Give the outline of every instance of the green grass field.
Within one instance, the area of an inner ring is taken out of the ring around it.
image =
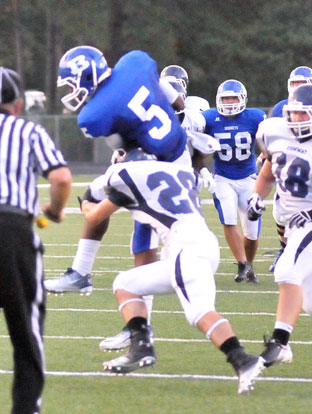
[[[312,386],[311,353],[312,337],[310,320],[305,314],[300,317],[291,339],[294,360],[292,364],[273,367],[265,371],[256,383],[254,392],[248,397],[237,396],[237,380],[230,365],[225,362],[225,356],[204,339],[201,333],[187,323],[176,296],[155,297],[152,322],[156,339],[155,344],[158,359],[154,368],[138,371],[127,376],[111,376],[102,370],[102,362],[113,357],[117,354],[99,352],[98,344],[102,338],[119,332],[123,325],[111,288],[113,279],[119,271],[133,267],[133,259],[129,251],[129,242],[132,229],[132,221],[128,212],[120,212],[112,217],[109,229],[99,250],[93,273],[94,291],[89,297],[72,294],[60,296],[48,296],[45,341],[47,369],[46,384],[43,397],[43,414],[92,414],[96,413],[159,414],[200,414],[205,413],[230,414],[310,414],[312,410]],[[257,354],[263,349],[262,336],[267,331],[271,332],[274,324],[277,299],[277,287],[268,268],[279,248],[272,213],[272,206],[268,205],[263,220],[260,245],[254,266],[260,281],[260,285],[236,284],[233,279],[237,269],[234,258],[227,246],[209,193],[205,189],[202,193],[204,215],[209,226],[219,238],[221,249],[221,260],[216,276],[217,292],[216,305],[219,312],[227,317],[247,350]],[[71,209],[62,225],[51,224],[46,228],[38,231],[46,247],[44,259],[46,278],[57,277],[71,264],[75,254],[83,220],[81,215]],[[0,367],[1,381],[0,394],[1,404],[0,413],[8,413],[11,402],[10,390],[12,378],[12,363],[11,348],[2,312],[0,315]],[[75,186],[68,207],[77,207],[76,196],[84,193],[84,187]],[[48,190],[44,188],[40,190],[42,204],[47,198]],[[89,181],[92,177],[75,177],[76,182]]]

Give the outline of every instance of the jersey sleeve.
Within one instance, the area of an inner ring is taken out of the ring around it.
[[[282,118],[283,116],[283,107],[288,103],[288,99],[284,99],[284,100],[279,101],[274,107],[272,111],[272,117],[278,117]]]
[[[120,207],[124,207],[129,208],[137,203],[136,202],[131,192],[128,187],[121,178],[119,174],[120,169],[118,164],[111,166],[103,176],[101,181],[105,192],[108,198],[112,203],[117,205]]]
[[[256,109],[256,122],[259,124],[264,120],[267,118],[266,112],[261,109]]]
[[[105,96],[105,91],[101,89],[97,93],[88,103],[81,111],[78,116],[77,123],[81,130],[87,138],[93,138],[106,137],[111,135],[115,132],[112,128],[113,124],[113,113],[107,100]]]
[[[202,112],[202,116],[204,117],[205,121],[205,127],[204,132],[208,134],[212,133],[211,132],[211,127],[212,123],[211,121],[213,118],[213,114],[215,114],[215,110],[213,109],[209,109],[207,110]]]
[[[67,166],[67,164],[60,150],[57,149],[53,141],[47,132],[43,127],[39,125],[35,125],[31,135],[31,139],[34,152],[37,162],[39,167],[42,172],[42,175],[46,177],[51,170],[62,167]]]
[[[266,135],[266,129],[267,123],[266,121],[262,121],[259,125],[256,135],[256,138],[257,144],[262,154],[267,158],[268,156],[267,142]]]

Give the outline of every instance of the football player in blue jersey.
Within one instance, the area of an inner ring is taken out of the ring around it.
[[[113,164],[103,176],[97,178],[89,187],[105,189],[105,195],[100,203],[93,203],[86,200],[82,202],[82,210],[87,220],[95,224],[104,220],[121,207],[127,208],[135,220],[152,226],[160,236],[166,249],[166,257],[160,261],[119,273],[113,283],[113,289],[122,315],[131,333],[131,342],[129,351],[120,357],[104,362],[104,370],[113,373],[125,374],[140,368],[152,366],[156,361],[155,351],[149,337],[147,326],[147,310],[142,296],[152,294],[163,295],[176,293],[183,308],[188,322],[199,329],[214,345],[224,353],[236,372],[239,380],[238,394],[248,394],[253,388],[254,381],[263,369],[263,358],[247,354],[234,333],[229,321],[221,316],[215,309],[215,295],[216,291],[214,277],[219,261],[219,248],[217,238],[208,228],[200,208],[197,186],[197,178],[192,167],[178,163],[171,163],[158,161],[140,149],[135,149],[128,152],[118,150],[114,159],[117,163]]]
[[[122,56],[113,69],[109,68],[103,54],[98,49],[87,46],[80,46],[67,51],[60,61],[59,68],[58,87],[66,86],[71,88],[71,92],[62,97],[62,102],[67,108],[74,111],[80,108],[78,119],[78,124],[86,136],[92,138],[107,137],[117,133],[122,137],[123,143],[129,146],[139,146],[149,153],[153,153],[161,160],[171,161],[176,159],[184,152],[186,141],[186,134],[177,121],[174,111],[161,88],[156,63],[147,53],[139,50],[132,51]]]
[[[297,87],[303,84],[312,84],[312,68],[305,66],[299,66],[294,69],[290,74],[288,81],[288,90],[289,98],[279,101],[274,107],[272,111],[272,117],[283,117],[283,107],[288,104],[289,99]],[[279,196],[276,191],[274,198],[273,211],[273,216],[275,220],[280,244],[281,247],[273,263],[269,269],[272,272],[274,272],[275,267],[286,246],[287,240],[285,236],[285,224],[279,212]]]
[[[265,112],[259,109],[246,109],[247,99],[247,92],[245,86],[237,80],[229,79],[220,84],[217,91],[216,100],[216,109],[210,109],[203,112],[206,122],[205,132],[215,137],[220,143],[221,151],[215,152],[214,157],[213,170],[216,186],[213,198],[220,220],[223,225],[226,239],[238,263],[238,272],[235,278],[236,282],[245,281],[255,283],[260,283],[254,273],[252,263],[256,254],[261,223],[248,220],[247,215],[247,201],[253,191],[254,177],[256,172],[255,147],[255,136],[259,123],[266,117]],[[243,237],[236,222],[239,214],[244,236]]]
[[[301,85],[306,83],[311,84],[312,82],[312,68],[305,66],[296,67],[290,74],[288,81],[288,95],[292,94],[295,88]],[[288,98],[280,101],[275,105],[272,111],[272,117],[283,117],[283,106],[288,104]]]
[[[185,152],[186,140],[186,132],[181,126],[173,110],[184,108],[184,102],[177,92],[166,82],[159,78],[156,62],[147,54],[141,51],[132,51],[123,56],[117,63],[113,69],[109,68],[102,52],[91,46],[80,46],[67,51],[60,61],[59,68],[58,87],[66,87],[66,94],[61,99],[66,108],[72,111],[80,110],[78,117],[78,124],[87,137],[102,137],[108,140],[112,137],[117,138],[116,146],[122,145],[126,148],[140,146],[146,151],[155,154],[158,158],[172,161],[180,157]],[[85,222],[72,268],[68,269],[62,277],[45,281],[45,287],[47,291],[59,293],[66,292],[92,293],[92,284],[90,278],[90,272],[103,236],[107,230],[108,220],[93,227]],[[136,256],[137,266],[143,262],[156,260],[156,249],[151,249],[148,257]],[[93,197],[87,191],[86,197]]]
[[[184,148],[180,157],[180,143],[173,152],[174,156],[169,156],[172,141],[176,140],[176,135],[168,130],[168,124],[172,125],[172,129],[178,131],[178,135],[185,136],[184,128],[180,127],[179,122],[171,106],[176,110],[181,110],[184,106],[183,100],[179,93],[155,72],[156,64],[146,53],[138,51],[132,52],[122,57],[112,71],[108,66],[101,52],[95,48],[84,46],[72,49],[63,56],[60,63],[58,86],[71,86],[71,91],[62,98],[62,102],[68,109],[75,110],[82,108],[78,118],[78,123],[85,133],[92,136],[98,136],[118,133],[123,146],[141,146],[149,152],[155,153],[159,159],[166,159],[180,161],[191,160],[184,143]],[[90,294],[93,288],[90,273],[103,236],[107,230],[108,220],[103,222],[95,226],[85,222],[72,267],[67,269],[64,275],[58,278],[45,281],[45,287],[47,291],[56,293],[73,292]],[[132,245],[132,250],[135,256],[135,267],[157,260],[158,239],[148,226],[136,223]],[[100,345],[100,349],[120,349],[129,345],[130,335],[128,331],[122,331],[118,336],[106,338]],[[84,197],[91,201],[97,201],[98,194],[94,194],[88,189]],[[129,92],[137,89],[141,91],[134,99],[129,96]],[[160,130],[167,131],[171,138],[166,137],[160,140]],[[145,298],[148,303],[149,315],[151,311],[152,298]],[[105,107],[107,112],[107,116],[102,115]],[[163,144],[163,139],[170,140],[167,144]],[[186,89],[187,81],[186,77],[183,84]],[[155,120],[159,122],[154,125],[150,122]],[[152,93],[147,93],[147,87],[151,89]],[[101,106],[102,100],[105,105]],[[142,100],[143,95],[147,97]],[[168,108],[169,116],[166,112]],[[209,177],[205,180],[209,182]],[[140,68],[135,67],[139,64]]]

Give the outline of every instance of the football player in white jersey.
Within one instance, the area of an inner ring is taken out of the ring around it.
[[[252,263],[256,254],[261,224],[260,220],[256,222],[249,221],[247,217],[247,201],[253,190],[256,169],[255,154],[255,135],[259,124],[266,116],[263,110],[255,108],[246,108],[247,102],[247,92],[245,86],[237,80],[229,79],[219,85],[216,96],[216,107],[203,112],[206,122],[205,132],[216,138],[221,146],[221,151],[215,152],[214,157],[213,171],[216,184],[216,188],[213,197],[215,206],[218,212],[220,221],[223,225],[226,240],[238,264],[238,272],[234,279],[237,282],[247,281],[253,283],[259,283],[258,279],[254,273]],[[240,218],[243,234],[238,225],[238,216]]]
[[[174,163],[178,163],[189,166],[193,165],[200,174],[203,186],[213,193],[215,184],[212,174],[205,165],[205,157],[215,151],[221,149],[218,143],[214,138],[202,133],[205,128],[205,120],[200,111],[198,106],[194,104],[192,108],[177,109],[176,113],[180,121],[181,126],[187,131],[187,145],[184,152]],[[132,252],[135,256],[135,265],[140,266],[157,260],[157,254],[159,243],[159,237],[154,229],[149,225],[135,222],[134,232],[132,238],[131,246]],[[171,65],[163,69],[160,76],[160,80],[171,85],[185,103],[187,100],[187,87],[189,82],[187,73],[185,69],[176,65]],[[100,349],[104,351],[119,350],[129,346],[130,342],[130,332],[125,325],[121,332],[114,336],[107,337],[102,340],[99,345]],[[145,299],[149,309],[149,315],[148,322],[150,323],[152,307],[152,295]],[[202,108],[205,108],[204,99],[199,99]]]
[[[103,176],[91,183],[91,187],[105,189],[106,197],[99,203],[93,203],[86,200],[82,202],[82,210],[87,220],[93,224],[100,223],[121,207],[127,208],[135,220],[149,224],[156,229],[166,247],[167,257],[162,260],[119,273],[113,283],[113,288],[121,313],[131,334],[131,342],[129,352],[119,357],[103,363],[105,371],[125,374],[140,368],[151,366],[156,362],[156,355],[148,333],[147,324],[147,311],[143,295],[163,295],[176,293],[184,310],[186,318],[191,325],[195,326],[224,353],[238,375],[239,381],[238,394],[247,394],[252,390],[255,379],[263,368],[263,358],[247,354],[234,333],[228,320],[219,315],[215,308],[215,296],[216,290],[214,277],[219,261],[219,248],[217,238],[208,228],[201,212],[197,188],[197,177],[191,167],[180,164],[157,161],[155,157],[145,153],[140,149],[134,149],[128,153],[118,150],[115,158],[118,162],[112,165]]]
[[[283,117],[283,106],[288,103],[290,97],[294,90],[299,86],[305,84],[312,84],[312,68],[305,66],[299,66],[292,70],[289,76],[287,85],[288,87],[288,94],[289,98],[279,101],[274,107],[272,111],[272,117]],[[273,210],[273,215],[276,220],[277,231],[281,247],[273,263],[269,269],[273,273],[278,260],[286,247],[287,239],[285,236],[285,224],[281,218],[278,212],[278,207],[274,204],[277,203],[279,198],[278,193],[275,193],[274,199]]]
[[[199,134],[192,134],[192,132],[204,132],[206,125],[206,121],[202,114],[202,112],[210,108],[209,102],[205,99],[197,96],[187,96],[187,89],[189,82],[189,78],[185,69],[177,65],[171,65],[164,68],[160,74],[160,78],[168,82],[177,90],[184,101],[185,107],[182,109],[176,111],[182,127],[188,132],[187,143],[187,147],[192,160],[193,167],[199,172],[203,180],[203,185],[213,194],[215,187],[215,182],[213,177],[206,165],[206,161],[205,159],[208,153],[212,153],[212,149],[216,150],[214,140],[210,141],[207,138],[207,134],[203,135]],[[210,144],[212,148],[210,150],[209,146]],[[180,162],[182,159],[180,156]]]
[[[266,347],[261,355],[266,361],[265,365],[270,366],[277,363],[292,361],[292,352],[288,343],[291,333],[302,308],[309,314],[312,314],[312,269],[310,265],[312,250],[312,105],[312,85],[303,85],[296,88],[291,99],[283,109],[283,118],[269,118],[261,123],[257,135],[259,145],[266,156],[266,160],[255,183],[254,193],[249,200],[248,215],[251,220],[259,218],[264,208],[263,199],[269,195],[275,181],[279,198],[279,213],[286,225],[287,244],[283,253],[277,263],[274,272],[275,281],[279,284],[279,299],[274,330],[271,338],[267,338],[265,343]]]

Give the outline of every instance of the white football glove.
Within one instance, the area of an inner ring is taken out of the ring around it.
[[[265,211],[265,207],[264,203],[258,193],[253,193],[249,199],[248,200],[247,216],[250,221],[255,221],[259,218],[261,217],[263,211]]]
[[[202,179],[203,185],[206,188],[212,193],[214,193],[215,192],[216,184],[214,179],[208,168],[204,167],[200,170],[200,175]]]

